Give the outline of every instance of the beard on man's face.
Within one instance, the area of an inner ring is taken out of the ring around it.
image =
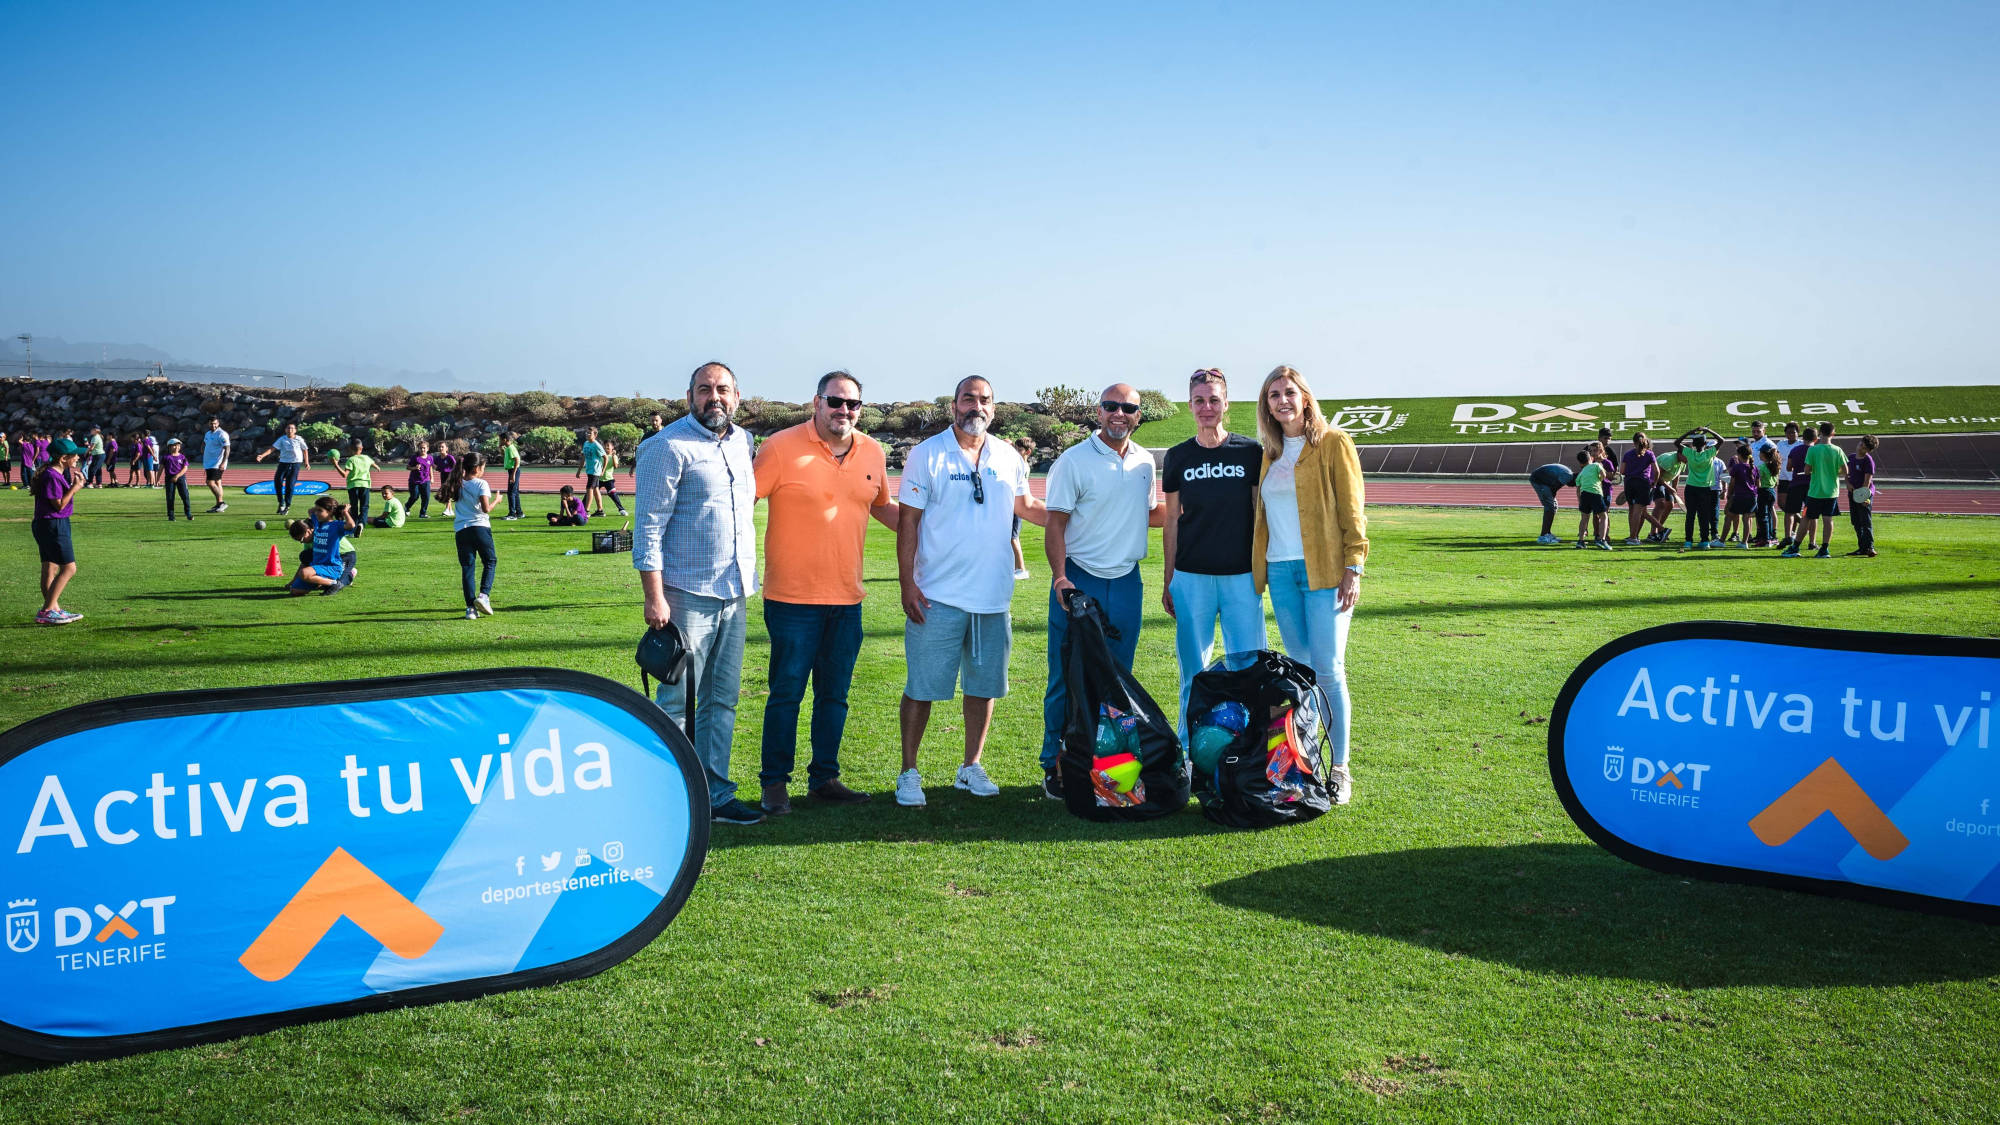
[[[984,433],[988,425],[988,420],[978,408],[974,407],[966,410],[960,414],[955,423],[957,428],[968,435],[977,437]]]
[[[700,409],[698,417],[702,425],[714,432],[720,433],[728,427],[731,411],[719,400],[712,400]]]

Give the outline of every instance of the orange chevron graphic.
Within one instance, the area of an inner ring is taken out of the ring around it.
[[[1766,846],[1781,847],[1823,813],[1831,813],[1869,855],[1879,861],[1888,861],[1907,847],[1909,841],[1835,759],[1829,758],[1749,821],[1747,826]]]
[[[341,917],[347,917],[394,953],[405,958],[421,957],[442,935],[444,927],[343,849],[336,848],[239,958],[239,962],[254,975],[266,981],[278,981],[291,974]]]
[[[1675,772],[1666,770],[1659,778],[1656,783],[1656,787],[1664,787],[1670,783],[1677,789],[1685,788]]]

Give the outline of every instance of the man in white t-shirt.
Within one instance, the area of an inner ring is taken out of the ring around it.
[[[960,380],[953,399],[951,428],[919,444],[907,456],[900,481],[897,554],[905,623],[906,688],[899,708],[903,766],[896,782],[897,804],[912,807],[926,804],[916,758],[933,703],[951,699],[962,683],[965,753],[953,787],[988,797],[999,793],[980,762],[996,699],[1007,692],[1007,664],[1011,652],[1012,522],[1016,516],[1044,525],[1047,509],[1029,494],[1026,464],[1008,443],[986,434],[993,417],[993,391],[988,380],[975,376]]]
[[[1048,668],[1044,702],[1044,734],[1040,757],[1045,797],[1061,800],[1063,796],[1058,761],[1068,702],[1063,654],[1069,616],[1062,595],[1076,588],[1099,602],[1117,636],[1108,639],[1115,660],[1129,672],[1135,656],[1145,599],[1139,564],[1148,551],[1149,527],[1163,526],[1164,510],[1155,502],[1155,465],[1151,454],[1130,439],[1139,422],[1140,394],[1127,383],[1109,386],[1100,397],[1097,432],[1064,452],[1055,462],[1048,477],[1046,553],[1053,575],[1047,624]]]
[[[211,417],[208,421],[208,428],[203,437],[203,458],[204,480],[216,503],[207,511],[215,514],[226,510],[228,506],[224,500],[222,481],[224,472],[227,468],[230,448],[230,435],[224,430],[218,417]]]

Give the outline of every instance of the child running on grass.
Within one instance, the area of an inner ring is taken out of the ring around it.
[[[1575,457],[1579,466],[1575,479],[1579,510],[1579,533],[1576,545],[1578,550],[1592,544],[1602,550],[1612,550],[1608,540],[1608,506],[1604,492],[1606,477],[1605,463],[1601,457],[1601,449],[1594,443],[1589,447],[1579,451]]]
[[[598,507],[594,515],[602,517],[602,501],[607,498],[612,502],[620,514],[625,515],[626,511],[616,493],[616,475],[618,464],[617,447],[608,440],[603,443],[603,459],[600,478]]]
[[[189,460],[182,452],[182,442],[178,437],[169,439],[163,461],[167,507],[167,517],[170,523],[174,520],[173,509],[176,495],[180,500],[185,518],[191,522],[192,516],[187,479]]]
[[[396,496],[395,488],[391,485],[383,485],[380,490],[383,502],[383,514],[372,519],[369,525],[380,528],[400,528],[405,525],[406,517],[405,505]]]
[[[61,609],[60,596],[77,571],[70,529],[74,498],[85,484],[85,473],[78,464],[83,451],[71,441],[60,439],[52,444],[49,458],[31,482],[34,502],[31,530],[40,558],[40,587],[43,604],[34,621],[44,625],[66,625],[81,619],[82,615]]]
[[[588,523],[589,515],[582,499],[576,496],[572,485],[565,485],[561,487],[558,499],[558,510],[547,514],[547,521],[550,526],[582,526]]]
[[[489,514],[495,498],[490,486],[482,479],[486,461],[484,454],[475,450],[467,453],[454,476],[447,484],[446,501],[457,505],[455,539],[460,566],[466,619],[476,619],[482,612],[490,616],[494,611],[490,598],[497,566],[497,557],[491,533]],[[473,565],[475,554],[481,562],[481,579],[475,596]]]
[[[373,468],[377,465],[376,461],[364,453],[361,439],[350,439],[347,447],[348,453],[344,460],[337,450],[332,456],[334,467],[345,474],[349,510],[353,513],[355,523],[354,534],[357,539],[368,522]]]
[[[417,519],[429,519],[428,510],[433,491],[434,475],[434,460],[431,454],[429,440],[418,440],[409,459],[408,493],[419,508]]]

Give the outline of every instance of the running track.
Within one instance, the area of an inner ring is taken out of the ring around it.
[[[1369,480],[1365,488],[1370,505],[1534,508],[1540,506],[1528,484],[1499,481],[1442,479],[1434,481],[1414,480]],[[2000,488],[1890,487],[1881,491],[1875,508],[1882,514],[1922,513],[1964,515],[2000,515]],[[572,484],[581,492],[583,481],[567,471],[531,468],[524,473],[523,491],[533,493],[555,493],[564,484]],[[224,484],[232,489],[271,479],[271,469],[233,467],[225,472]],[[316,467],[302,474],[302,479],[320,480],[339,490],[344,480],[332,471]],[[401,488],[406,480],[406,470],[399,468],[377,471],[376,484],[389,483]],[[1044,495],[1045,477],[1033,477],[1030,486],[1037,496]],[[198,470],[190,470],[190,492],[201,492]],[[629,474],[619,480],[622,495],[629,500],[631,485]],[[488,471],[488,481],[505,481],[496,471]],[[893,491],[900,479],[892,475],[890,484]]]

